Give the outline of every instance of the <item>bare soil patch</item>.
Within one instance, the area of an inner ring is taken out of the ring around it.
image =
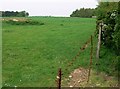
[[[77,69],[76,69],[69,75],[67,80],[69,80],[67,84],[67,87],[118,87],[118,82],[117,78],[113,77],[114,76],[109,76],[104,73],[99,73],[98,75],[95,71],[91,70],[91,73],[90,80],[91,81],[87,82],[88,78],[88,69],[83,68],[79,68]]]

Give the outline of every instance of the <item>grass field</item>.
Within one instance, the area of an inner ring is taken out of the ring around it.
[[[80,66],[82,66],[86,68],[88,68],[90,55],[90,46],[81,54],[79,58],[75,61],[73,66],[69,67],[69,68],[66,72],[65,69],[67,66],[66,64],[70,61],[71,61],[73,57],[77,54],[80,48],[90,37],[94,32],[96,28],[96,19],[88,18],[66,18],[46,17],[31,17],[30,19],[45,23],[43,24],[45,25],[12,25],[4,23],[3,24],[3,86],[18,86],[37,87],[42,86],[46,87],[51,86],[56,86],[55,80],[57,75],[58,68],[61,67],[63,71],[64,76],[68,76],[70,73],[72,71]],[[100,69],[102,70],[106,67],[102,68]]]

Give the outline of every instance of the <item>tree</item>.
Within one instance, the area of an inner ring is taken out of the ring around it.
[[[25,11],[17,12],[19,11],[13,12],[15,11],[1,11],[2,13],[2,17],[25,17],[29,16],[29,13]]]
[[[102,20],[106,17],[107,13],[112,12],[110,11],[116,10],[118,6],[117,2],[99,2],[99,4],[97,8],[96,9],[96,14],[98,18],[96,19],[101,20]]]
[[[74,12],[73,10],[73,13],[69,16],[72,17],[77,17],[90,18],[95,15],[95,9],[85,8],[87,9],[84,8],[82,8],[78,10],[77,8]]]
[[[26,14],[27,18],[29,15],[29,13],[27,11]]]

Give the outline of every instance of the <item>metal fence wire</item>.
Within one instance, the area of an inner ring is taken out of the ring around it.
[[[92,34],[91,36],[85,43],[82,47],[81,46],[77,54],[73,57],[71,61],[70,61],[65,65],[67,65],[65,69],[66,72],[70,67],[71,66],[73,66],[74,62],[80,55],[80,54],[89,46],[87,45],[91,43],[90,56],[90,61],[89,66],[88,75],[87,82],[89,82],[90,78],[90,76],[92,65],[93,51],[93,38],[95,35],[95,31],[93,36]],[[61,84],[62,86],[61,82],[62,84],[63,72],[62,68],[58,68],[58,70],[57,81],[56,81],[58,89],[61,89]],[[72,87],[74,87],[76,83],[74,83],[74,86]],[[76,82],[77,82],[77,81],[76,80]]]

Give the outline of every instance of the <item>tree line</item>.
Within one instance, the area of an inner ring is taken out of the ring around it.
[[[29,13],[25,11],[19,11],[21,12],[15,11],[16,12],[12,11],[0,11],[1,14],[2,12],[2,17],[25,17],[29,16]]]
[[[75,12],[74,10],[70,16],[71,17],[80,17],[87,18],[91,18],[91,17],[96,15],[96,11],[95,13],[96,9],[86,8],[79,8],[81,9],[76,9]]]

